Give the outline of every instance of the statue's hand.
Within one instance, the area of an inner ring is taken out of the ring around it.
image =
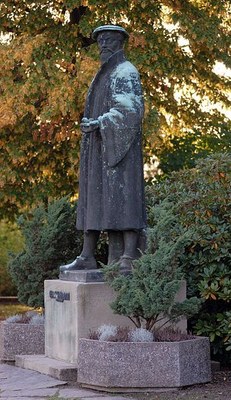
[[[97,120],[93,120],[92,118],[88,119],[87,118],[83,118],[81,123],[80,125],[81,131],[85,133],[89,133],[99,128],[99,121]]]

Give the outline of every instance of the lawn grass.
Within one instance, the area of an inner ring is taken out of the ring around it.
[[[13,301],[8,302],[4,300],[5,301],[0,301],[0,320],[4,320],[9,317],[17,314],[21,314],[34,309],[22,304],[21,304],[17,302],[11,302]]]

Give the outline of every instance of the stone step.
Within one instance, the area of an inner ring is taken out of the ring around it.
[[[49,358],[44,355],[19,355],[15,357],[15,366],[36,371],[46,375],[52,376],[54,378],[64,381],[73,382],[77,382],[77,365],[63,361]]]

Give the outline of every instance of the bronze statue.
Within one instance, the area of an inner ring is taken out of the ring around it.
[[[81,125],[82,135],[80,167],[79,196],[77,214],[77,230],[84,230],[84,242],[82,252],[73,263],[60,267],[60,271],[91,269],[97,268],[94,252],[101,231],[107,231],[109,238],[109,256],[108,263],[119,262],[121,269],[130,269],[132,265],[132,260],[138,257],[137,247],[140,234],[146,226],[146,218],[144,198],[144,187],[141,139],[141,127],[144,110],[143,98],[139,74],[137,70],[125,57],[123,47],[125,41],[129,36],[125,29],[119,26],[105,25],[95,29],[92,35],[93,39],[97,41],[100,53],[101,67],[92,82],[87,95],[84,116]]]

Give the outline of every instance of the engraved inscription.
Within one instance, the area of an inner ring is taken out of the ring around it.
[[[49,294],[50,298],[54,299],[59,302],[70,301],[70,293],[59,291],[54,291],[50,290]]]

